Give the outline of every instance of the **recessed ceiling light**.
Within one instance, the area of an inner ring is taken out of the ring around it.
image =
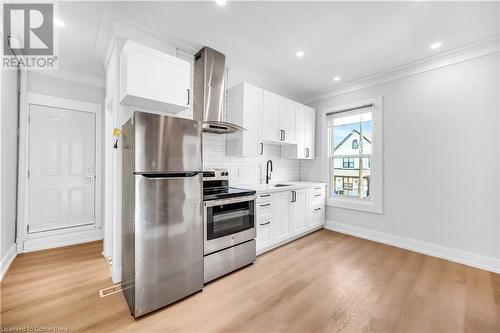
[[[223,6],[225,5],[227,1],[225,0],[215,0],[216,2],[219,6]]]
[[[63,27],[65,26],[65,22],[58,18],[54,18],[53,21],[53,23],[57,26]]]
[[[340,81],[341,79],[341,77],[339,76],[335,77],[332,79],[335,81]]]
[[[430,45],[430,49],[436,49],[442,46],[442,42],[436,42]]]
[[[300,58],[304,56],[305,52],[304,54],[304,51],[297,51],[296,54],[296,56]]]

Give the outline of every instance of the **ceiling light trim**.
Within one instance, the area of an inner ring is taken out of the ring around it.
[[[401,66],[396,67],[368,76],[333,86],[308,95],[303,96],[302,100],[306,103],[311,103],[339,95],[344,94],[387,82],[429,71],[491,54],[500,51],[500,37],[499,35],[467,45],[429,57]]]

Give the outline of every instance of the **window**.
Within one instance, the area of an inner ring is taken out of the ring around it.
[[[332,206],[382,213],[382,197],[381,142],[373,139],[382,137],[381,115],[382,109],[381,98],[373,99],[371,103],[362,102],[336,108],[326,111],[328,160],[327,164],[329,189],[328,204]]]
[[[354,158],[344,158],[343,161],[343,168],[354,168]]]

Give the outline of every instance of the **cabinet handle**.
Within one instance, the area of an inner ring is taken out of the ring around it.
[[[306,158],[309,158],[309,148],[305,148],[306,150]]]
[[[270,194],[265,194],[263,195],[259,195],[259,197],[270,197]]]
[[[321,187],[316,187],[313,189],[321,189]]]
[[[316,194],[315,197],[323,196],[322,195],[322,194]]]
[[[260,223],[259,225],[263,226],[266,225],[270,224],[270,221],[269,221],[265,223]]]
[[[283,141],[286,141],[286,130],[283,130]]]
[[[322,209],[320,208],[317,208],[313,210],[318,211]]]
[[[263,143],[260,143],[260,149],[261,147],[260,151],[260,155],[263,155],[264,147],[263,148]]]
[[[280,129],[280,141],[284,141],[284,130]]]
[[[191,104],[190,103],[190,90],[188,87],[187,92],[187,105]]]
[[[305,148],[304,151],[304,156],[307,157],[308,157],[307,154],[307,148]]]
[[[296,191],[291,191],[292,193],[292,197],[291,202],[296,202]]]
[[[260,207],[270,206],[270,203],[266,203],[268,204],[261,204]]]

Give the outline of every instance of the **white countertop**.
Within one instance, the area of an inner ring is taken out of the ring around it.
[[[254,184],[238,185],[237,188],[242,188],[254,190],[258,193],[270,192],[274,192],[294,190],[306,188],[311,188],[321,186],[326,186],[326,183],[320,182],[291,181],[282,181],[284,182],[279,182],[267,184]],[[276,184],[286,184],[291,186],[275,187]]]

